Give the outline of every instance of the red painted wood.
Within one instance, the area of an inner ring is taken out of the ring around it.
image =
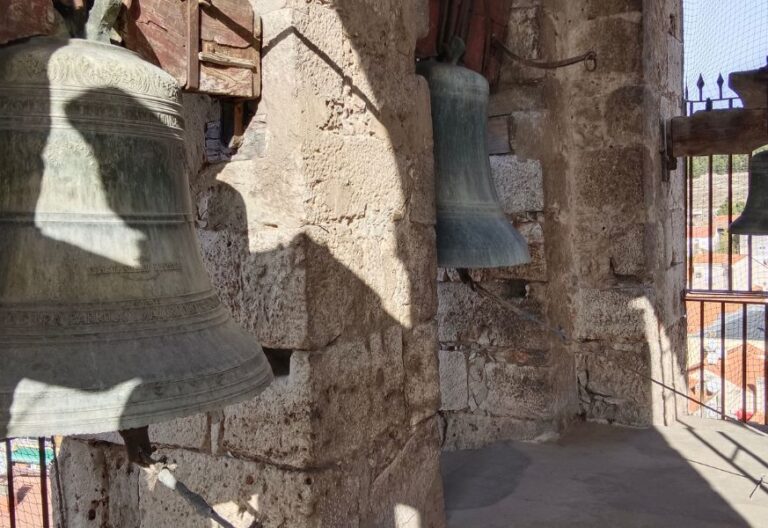
[[[190,47],[188,23],[189,18],[188,7],[197,8],[197,0],[131,0],[122,33],[126,47],[137,52],[147,60],[161,67],[175,77],[180,84],[205,93],[245,98],[258,96],[260,86],[258,68],[254,69],[200,63],[196,72],[200,78],[195,82],[194,75],[188,79],[188,61],[196,57],[199,51],[207,51],[246,60],[259,65],[260,26],[249,2],[241,0],[212,0],[213,7],[202,6],[197,13],[199,17],[200,36]]]
[[[0,45],[19,39],[40,35],[46,35],[52,33],[54,28],[54,9],[52,0],[0,0]]]
[[[466,51],[462,61],[463,65],[484,75],[493,84],[498,77],[502,57],[500,51],[490,44],[493,36],[503,41],[506,37],[508,21],[512,0],[430,0],[429,8],[430,12],[429,33],[417,43],[416,55],[419,59],[437,56],[441,48],[439,40],[441,27],[445,24],[449,36],[458,30],[457,25],[462,6],[466,6],[466,2],[471,2],[469,29],[465,39]],[[450,39],[446,36],[446,43]]]

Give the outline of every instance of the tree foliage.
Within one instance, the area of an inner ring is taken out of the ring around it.
[[[696,178],[708,173],[709,159],[707,156],[692,157],[693,172],[692,173],[693,177]],[[712,166],[713,174],[728,174],[728,155],[712,155]],[[732,155],[732,169],[733,173],[743,173],[748,171],[748,155]],[[755,150],[753,153],[768,150],[768,144]]]
[[[734,217],[739,214],[743,212],[745,205],[745,201],[738,201],[733,204],[733,213]],[[719,216],[723,216],[728,215],[728,204],[727,200],[721,204],[717,210],[716,214]]]

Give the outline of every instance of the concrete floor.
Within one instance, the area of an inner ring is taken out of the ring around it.
[[[676,426],[656,429],[635,429],[584,423],[575,424],[560,440],[550,443],[504,443],[477,450],[444,453],[442,463],[449,528],[567,527],[730,527],[745,526],[768,527],[768,435],[722,421],[687,418]]]

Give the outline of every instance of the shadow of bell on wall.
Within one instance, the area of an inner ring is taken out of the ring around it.
[[[253,397],[269,384],[273,376],[260,346],[234,322],[212,288],[200,256],[184,163],[183,126],[178,88],[173,78],[128,50],[104,43],[75,39],[39,38],[0,49],[0,264],[0,437],[104,432],[142,427],[155,422],[214,409]]]

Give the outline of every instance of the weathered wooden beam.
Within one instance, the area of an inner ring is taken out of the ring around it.
[[[768,143],[768,108],[738,108],[697,112],[691,116],[676,117],[671,120],[670,143],[671,155],[675,157],[690,156],[700,156],[714,154],[744,154]]]
[[[200,43],[200,13],[198,3],[194,0],[188,0],[187,5],[188,10],[187,17],[187,34],[188,38],[187,47],[187,78],[186,89],[195,90],[199,89],[200,71],[199,63]]]
[[[137,52],[148,61],[158,65],[173,75],[182,86],[191,91],[247,99],[258,97],[260,93],[260,63],[261,29],[260,18],[254,14],[250,1],[241,0],[123,0],[127,8],[121,33],[126,47]]]
[[[31,36],[51,34],[54,30],[55,22],[55,14],[52,0],[0,0],[0,44]]]

